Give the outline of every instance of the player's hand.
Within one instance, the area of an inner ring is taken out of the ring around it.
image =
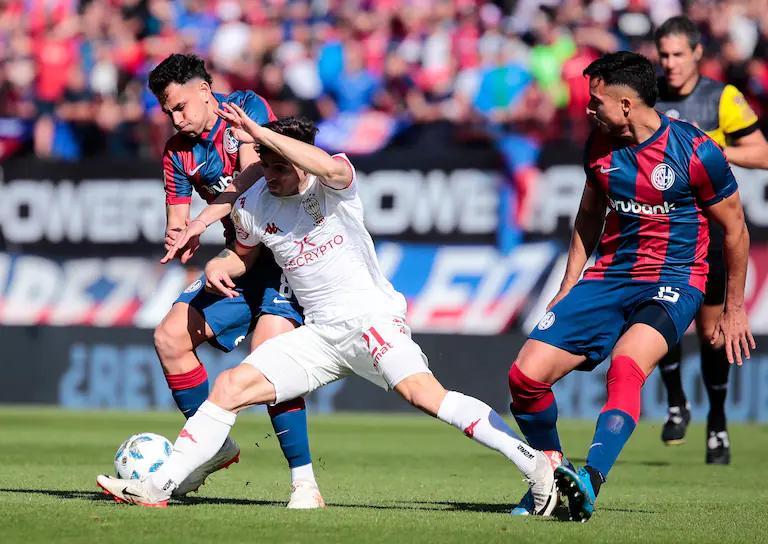
[[[206,282],[205,289],[212,292],[231,298],[239,296],[238,292],[234,290],[235,284],[227,272],[211,270],[206,269]]]
[[[715,345],[722,334],[724,338],[726,354],[728,360],[731,364],[735,363],[740,366],[743,364],[743,359],[750,359],[750,349],[756,349],[756,343],[751,332],[745,310],[741,308],[736,309],[726,309],[721,313],[710,340],[711,344]]]
[[[259,135],[260,125],[254,121],[237,105],[233,103],[224,102],[216,112],[218,116],[230,124],[233,136],[242,143],[259,143]]]
[[[180,234],[184,229],[180,228],[173,228],[171,229],[167,229],[165,233],[164,244],[164,248],[166,252],[170,250],[174,245]]]
[[[200,245],[199,238],[207,227],[203,221],[199,220],[193,220],[187,223],[187,227],[178,234],[172,246],[168,249],[166,255],[159,261],[164,265],[178,256],[183,264],[186,264],[196,252]]]

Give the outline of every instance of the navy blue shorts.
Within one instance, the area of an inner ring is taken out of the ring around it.
[[[304,323],[301,309],[280,269],[275,266],[261,269],[255,266],[249,273],[237,280],[235,289],[241,295],[234,298],[223,297],[205,290],[206,279],[204,274],[184,290],[174,302],[183,302],[198,310],[203,316],[215,335],[209,342],[213,346],[225,352],[231,351],[255,328],[258,317],[264,314],[281,316],[294,321],[300,325]]]
[[[584,368],[591,369],[609,356],[614,346],[637,310],[649,304],[657,304],[665,310],[673,323],[677,343],[692,321],[703,300],[703,293],[694,287],[685,284],[659,283],[618,279],[580,280],[565,297],[546,313],[528,337],[555,346],[574,354],[585,355],[588,360]]]

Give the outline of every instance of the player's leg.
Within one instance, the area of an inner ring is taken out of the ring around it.
[[[546,457],[523,442],[503,420],[499,414],[484,402],[456,391],[446,391],[429,370],[426,357],[419,346],[411,339],[409,327],[400,318],[381,318],[361,328],[359,339],[345,352],[342,346],[342,353],[349,356],[350,365],[355,373],[381,386],[394,390],[415,407],[462,431],[469,438],[499,452],[513,462],[529,480],[533,488],[538,512],[547,516],[557,503],[557,493],[554,483],[554,473]],[[548,469],[548,480],[545,470],[539,466],[544,464]],[[538,473],[544,471],[545,475],[541,477]]]
[[[689,405],[682,385],[681,374],[682,350],[681,343],[678,343],[670,349],[658,363],[662,381],[667,394],[668,412],[661,434],[662,441],[668,445],[675,445],[682,444],[691,418]]]
[[[557,467],[561,489],[567,496],[572,519],[585,522],[592,515],[597,495],[609,472],[635,428],[640,414],[641,390],[645,380],[669,346],[664,336],[656,329],[645,323],[635,323],[622,335],[613,351],[611,365],[607,374],[607,400],[598,418],[594,435],[588,452],[585,466],[576,473],[567,467]],[[660,312],[664,314],[663,308],[657,307]]]
[[[728,385],[728,378],[731,365],[728,362],[722,338],[714,345],[710,344],[710,339],[723,308],[722,304],[703,304],[697,316],[696,323],[701,355],[701,371],[709,402],[709,408],[707,423],[706,464],[730,464],[730,445],[727,429],[725,407]]]
[[[186,418],[192,416],[208,396],[209,388],[207,372],[195,353],[195,348],[215,336],[214,332],[206,322],[201,312],[187,303],[178,301],[172,307],[168,313],[154,331],[154,345],[175,402]]]
[[[515,361],[511,366],[508,376],[512,402],[510,407],[518,425],[529,444],[538,450],[562,452],[556,425],[558,414],[556,400],[551,388],[556,381],[583,363],[586,358],[582,355],[576,355],[557,347],[535,339],[527,339]]]
[[[508,377],[511,397],[511,410],[523,434],[531,445],[540,450],[562,452],[556,425],[558,414],[556,401],[551,388],[556,381],[575,368],[590,369],[606,358],[621,331],[622,316],[621,309],[622,292],[619,285],[612,280],[581,281],[543,317],[530,333],[529,337],[510,368]]]
[[[319,493],[312,464],[308,434],[306,405],[302,396],[298,398],[272,405],[268,405],[267,409],[277,438],[284,456],[289,466],[291,476],[292,494],[288,508],[315,508],[320,506]],[[295,320],[280,315],[263,314],[259,318],[253,333],[251,345],[253,351],[265,341],[278,335],[292,330],[299,325]]]
[[[560,477],[561,488],[568,496],[572,519],[586,521],[592,514],[597,495],[615,461],[634,430],[640,415],[641,390],[646,378],[669,348],[677,344],[694,317],[704,296],[699,291],[689,286],[650,285],[646,286],[625,284],[626,296],[625,310],[629,316],[624,331],[611,352],[612,361],[607,376],[607,398],[597,422],[592,442],[588,450],[586,464],[577,474],[568,468],[560,466],[557,470]]]
[[[165,505],[175,486],[214,456],[226,439],[239,411],[248,406],[286,401],[303,395],[325,383],[342,377],[343,369],[323,356],[327,346],[316,347],[320,342],[304,327],[281,335],[266,342],[246,358],[243,364],[223,372],[217,379],[209,399],[201,405],[196,414],[189,418],[179,434],[170,457],[151,477],[143,480],[122,480],[100,475],[96,482],[107,492],[122,501],[150,506]],[[317,374],[303,362],[320,361],[321,368]]]

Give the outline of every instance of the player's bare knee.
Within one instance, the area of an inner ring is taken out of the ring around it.
[[[159,357],[161,363],[166,371],[172,373],[180,369],[174,368],[174,362],[188,351],[185,347],[186,343],[178,332],[174,328],[174,322],[163,320],[154,331],[154,345]]]
[[[222,372],[217,378],[209,397],[212,402],[227,410],[235,411],[241,408],[245,405],[244,398],[248,385],[243,379],[239,378],[234,369],[229,369]]]

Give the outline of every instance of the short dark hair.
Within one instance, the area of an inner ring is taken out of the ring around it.
[[[312,121],[302,117],[286,117],[268,123],[263,126],[277,133],[309,144],[314,145],[315,136],[318,131],[318,129]]]
[[[586,76],[602,80],[605,85],[624,85],[636,91],[646,105],[653,107],[658,97],[658,90],[654,68],[649,59],[642,55],[626,51],[605,54],[591,63],[582,73]]]
[[[654,39],[657,46],[659,45],[661,39],[670,35],[684,35],[687,39],[691,50],[695,49],[701,40],[701,32],[693,21],[686,16],[680,15],[668,19],[654,32]]]
[[[182,85],[195,78],[199,78],[211,85],[212,83],[212,78],[205,67],[205,62],[199,57],[193,54],[171,54],[150,72],[148,80],[148,85],[153,94],[160,100],[164,99],[167,87],[172,83]]]

